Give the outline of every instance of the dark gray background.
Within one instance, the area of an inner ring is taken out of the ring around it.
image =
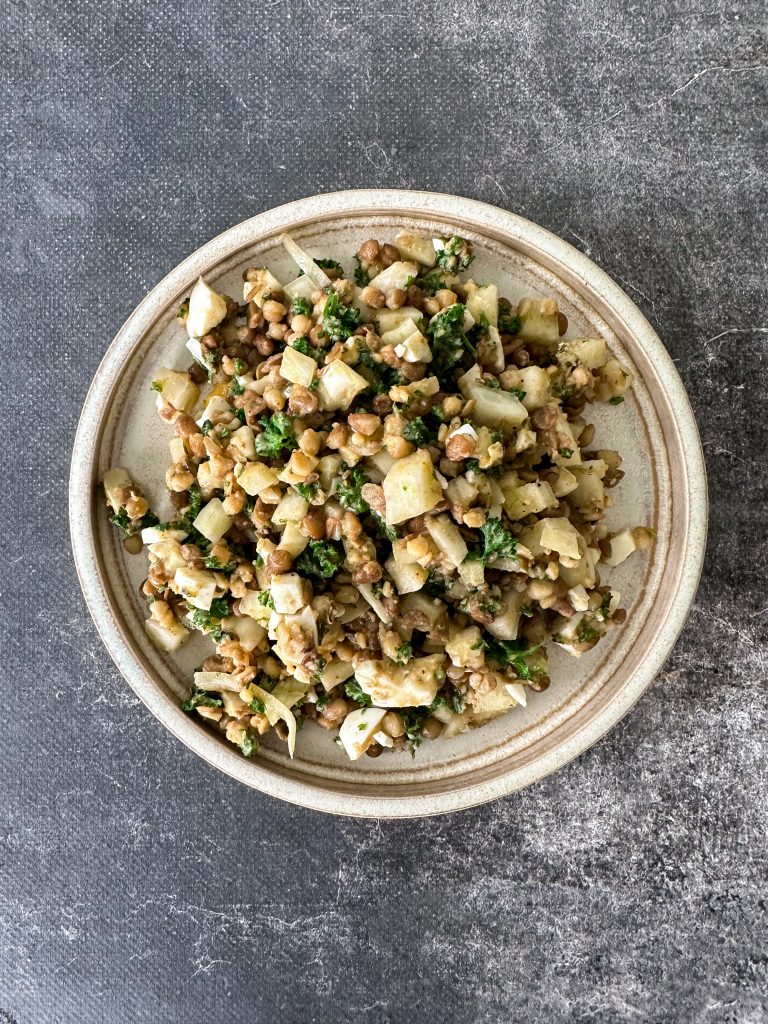
[[[3,249],[1,283],[3,454],[2,595],[4,646],[0,667],[0,1021],[42,1022],[456,1022],[768,1022],[766,931],[766,630],[766,371],[767,21],[762,2],[588,0],[317,2],[4,0],[0,36]],[[460,815],[413,823],[364,823],[327,818],[273,802],[214,772],[165,733],[129,691],[103,650],[81,600],[69,553],[65,491],[73,432],[85,390],[112,335],[147,289],[207,238],[257,211],[315,192],[366,186],[413,187],[466,194],[524,214],[573,242],[619,281],[655,325],[676,361],[697,412],[709,465],[712,520],[706,574],[687,629],[654,689],[610,736],[559,774],[510,799]]]

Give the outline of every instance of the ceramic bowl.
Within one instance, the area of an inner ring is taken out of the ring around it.
[[[364,190],[315,196],[263,213],[222,233],[180,264],[137,306],[108,349],[86,399],[75,442],[70,481],[70,521],[75,560],[87,604],[108,651],[132,688],[169,731],[213,766],[267,794],[320,811],[363,817],[412,817],[453,811],[504,796],[554,771],[593,744],[627,712],[653,680],[673,646],[695,593],[704,554],[707,516],[705,470],[698,433],[684,387],[662,343],[628,296],[584,255],[553,234],[510,212],[464,198],[423,192]],[[192,668],[203,659],[206,640],[195,638],[176,655],[164,655],[150,644],[142,626],[147,611],[137,592],[145,573],[146,557],[127,555],[106,516],[97,482],[111,465],[128,466],[161,515],[167,507],[164,479],[169,431],[157,417],[149,384],[158,365],[188,366],[184,332],[175,319],[176,308],[200,273],[218,289],[239,295],[244,267],[267,264],[279,273],[295,273],[278,240],[286,229],[313,254],[337,258],[346,264],[363,238],[391,239],[402,225],[428,235],[458,233],[476,242],[475,279],[497,283],[508,298],[554,295],[570,321],[569,336],[602,335],[637,380],[624,404],[589,409],[588,418],[597,425],[596,444],[620,450],[627,476],[613,492],[610,526],[652,524],[659,535],[651,557],[639,554],[601,576],[622,594],[628,621],[581,659],[552,651],[550,688],[491,724],[444,742],[424,742],[414,759],[406,754],[349,762],[327,732],[310,725],[300,733],[295,761],[289,760],[284,744],[268,741],[251,761],[179,707],[179,698],[188,694]]]

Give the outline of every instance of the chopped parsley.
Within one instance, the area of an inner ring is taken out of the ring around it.
[[[481,527],[483,538],[483,548],[479,555],[480,559],[486,564],[498,558],[510,558],[517,559],[516,550],[518,540],[504,525],[501,518],[489,517]]]
[[[153,381],[150,386],[151,390],[156,391],[154,392],[162,393],[163,387],[162,383],[159,381]]]
[[[404,642],[396,649],[395,656],[395,660],[398,665],[401,666],[405,665],[413,656],[412,646],[409,642]]]
[[[245,732],[245,733],[239,745],[240,749],[244,756],[248,758],[253,756],[259,749],[259,743],[257,737],[249,730]]]
[[[258,697],[254,697],[251,701],[249,706],[251,710],[255,713],[264,714],[266,710],[266,706],[262,700]]]
[[[183,711],[190,712],[199,706],[222,707],[223,703],[222,699],[213,695],[207,691],[198,689],[181,705]]]
[[[443,248],[437,251],[437,265],[444,270],[453,273],[467,269],[474,259],[472,243],[459,236],[452,236],[445,244]]]
[[[581,623],[578,629],[577,636],[579,642],[584,643],[588,643],[600,637],[601,633],[586,623]]]
[[[275,606],[273,596],[267,591],[262,591],[259,595],[257,600],[262,606],[267,607],[274,610]]]
[[[559,449],[559,454],[562,458],[566,459],[570,459],[573,455],[573,451],[571,448],[563,447]]]
[[[300,337],[294,341],[292,347],[303,354],[313,358],[318,364],[322,364],[326,355],[321,349],[311,346],[306,337]]]
[[[422,290],[429,295],[433,295],[438,291],[448,288],[448,283],[445,279],[445,272],[438,270],[431,270],[420,278],[417,283]]]
[[[614,405],[618,405],[624,402],[624,396],[615,396],[610,398],[608,404]]]
[[[357,680],[353,677],[345,683],[344,689],[347,697],[364,707],[369,707],[373,704],[370,696],[362,690]]]
[[[320,269],[334,271],[342,278],[344,277],[344,272],[341,264],[333,259],[315,259],[314,262]]]
[[[524,640],[503,641],[489,638],[484,641],[487,659],[503,666],[508,665],[514,669],[518,677],[524,680],[530,680],[537,671],[528,664],[526,659],[543,647],[542,643],[531,646],[527,646]]]
[[[208,419],[203,422],[201,429],[201,434],[204,436],[208,436],[214,428],[214,424]]]
[[[449,375],[451,370],[461,363],[465,350],[475,357],[475,349],[463,329],[463,323],[465,308],[462,304],[456,303],[435,316],[428,325],[427,331],[433,356],[433,366],[441,383],[453,388],[454,384]]]
[[[274,459],[278,459],[289,454],[298,446],[294,431],[292,417],[282,412],[276,412],[270,417],[262,417],[259,422],[263,429],[262,433],[255,438],[255,445],[257,453],[262,456]]]
[[[119,512],[109,515],[109,521],[120,529],[125,537],[133,536],[138,533],[144,528],[150,527],[158,525],[159,521],[156,515],[149,510],[143,517],[135,521],[130,519],[125,507],[121,507]]]
[[[222,565],[221,561],[215,556],[208,555],[203,562],[206,568],[228,574],[232,572],[236,566],[236,561],[234,560],[229,561],[226,565]]]
[[[370,372],[363,374],[369,382],[374,391],[378,394],[387,394],[392,386],[403,383],[403,378],[397,370],[384,362],[376,362],[370,350],[363,343],[358,343],[359,360],[357,364]]]
[[[311,503],[312,499],[316,496],[319,485],[316,483],[308,484],[298,483],[294,485],[296,491],[307,501]]]
[[[354,279],[355,284],[360,288],[367,286],[370,280],[370,277],[363,268],[359,256],[355,255],[354,258],[355,262]]]
[[[298,558],[296,562],[296,568],[302,575],[315,576],[325,580],[333,577],[342,565],[344,558],[344,554],[339,544],[326,540],[312,540]]]
[[[345,340],[352,335],[360,323],[360,312],[354,307],[348,307],[342,304],[338,293],[331,289],[328,294],[322,316],[322,331],[333,341]]]
[[[422,447],[427,444],[435,441],[436,437],[434,433],[424,421],[421,417],[417,417],[406,425],[403,431],[403,437],[408,441],[418,447]]]
[[[520,332],[521,326],[521,320],[512,310],[511,303],[506,299],[501,298],[499,302],[498,331],[502,334],[507,334],[514,335]]]
[[[355,467],[345,473],[339,482],[336,496],[344,507],[360,515],[370,512],[370,507],[361,496],[361,489],[370,480],[360,468]]]
[[[291,313],[294,315],[301,315],[310,316],[312,307],[309,299],[298,296],[293,299],[291,306]]]
[[[404,735],[412,756],[415,756],[415,752],[422,742],[422,734],[424,722],[429,712],[429,708],[409,708],[401,710],[400,714],[403,721],[405,731]]]

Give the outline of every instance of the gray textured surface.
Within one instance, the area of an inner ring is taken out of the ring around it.
[[[0,31],[2,118],[2,396],[11,454],[5,454],[2,546],[4,626],[0,746],[0,1020],[28,1024],[91,1022],[433,1021],[480,1024],[511,1021],[768,1022],[766,931],[766,574],[765,378],[768,371],[765,243],[768,46],[765,6],[757,0],[653,3],[593,0],[483,4],[476,0],[357,2],[135,2],[5,0]],[[65,494],[70,444],[80,403],[109,339],[146,290],[192,249],[231,223],[288,199],[344,187],[390,185],[452,191],[504,205],[564,235],[622,283],[665,338],[692,396],[709,459],[713,522],[706,576],[686,631],[655,688],[608,738],[558,775],[506,801],[449,818],[397,825],[338,821],[282,806],[217,775],[163,732],[120,680],[86,616],[68,553]]]

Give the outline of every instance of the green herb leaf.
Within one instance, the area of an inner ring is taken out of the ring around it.
[[[323,579],[330,579],[337,573],[344,560],[344,554],[341,546],[331,541],[323,540],[312,540],[295,562],[297,571],[306,576],[313,576]]]
[[[190,697],[180,705],[184,711],[190,712],[199,706],[222,707],[223,703],[222,699],[204,690],[196,690]]]
[[[469,267],[474,258],[472,243],[459,236],[454,236],[448,240],[443,248],[437,251],[437,265],[441,268],[452,273],[465,270]]]
[[[517,559],[516,548],[518,543],[517,539],[504,525],[501,518],[489,517],[481,528],[483,536],[483,548],[480,554],[481,560],[487,564],[498,558],[510,558]]]
[[[338,293],[331,288],[328,294],[322,317],[322,331],[333,341],[345,340],[352,335],[359,325],[360,321],[360,312],[354,307],[348,307],[342,304]]]
[[[361,495],[362,486],[370,481],[361,468],[355,467],[346,472],[339,482],[336,496],[344,507],[360,515],[367,513],[371,509]]]
[[[282,412],[276,412],[270,417],[262,417],[259,422],[263,429],[262,433],[255,437],[255,446],[258,454],[266,458],[279,459],[288,455],[299,446],[295,436],[292,417]]]
[[[369,707],[373,704],[371,697],[363,691],[356,679],[354,677],[345,683],[344,687],[346,696],[364,707]]]

